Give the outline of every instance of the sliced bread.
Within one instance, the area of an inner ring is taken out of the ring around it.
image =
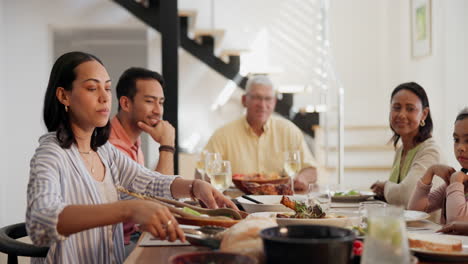
[[[462,241],[458,239],[441,235],[431,234],[417,234],[411,233],[408,234],[409,246],[412,248],[417,248],[431,251],[446,252],[455,252],[462,251]]]

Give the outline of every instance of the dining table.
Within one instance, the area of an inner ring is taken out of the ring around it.
[[[141,246],[137,245],[133,251],[124,262],[126,264],[144,264],[165,263],[169,263],[169,257],[185,253],[199,251],[207,251],[212,250],[207,247],[191,246],[193,245],[183,246]],[[408,229],[411,230],[411,228],[425,230],[433,230],[434,232],[440,228],[440,225],[434,223],[428,220],[422,220],[413,222],[409,226],[408,224]],[[417,264],[445,264],[449,263],[456,264],[466,264],[466,262],[440,262],[424,261],[420,260]]]
[[[169,263],[169,258],[184,253],[200,251],[208,251],[213,250],[207,247],[188,245],[166,246],[141,246],[142,237],[146,234],[143,233],[135,248],[127,258],[124,263],[127,264],[138,264]],[[424,233],[434,233],[442,227],[440,225],[426,219],[422,220],[407,222],[407,232]],[[422,260],[418,260],[418,264],[448,264],[446,263],[458,264],[467,263],[466,261],[462,262],[454,262],[453,260],[445,262]],[[348,207],[342,209],[349,212],[353,210],[357,210],[358,204],[354,207]]]

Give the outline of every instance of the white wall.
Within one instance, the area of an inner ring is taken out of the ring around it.
[[[329,14],[330,22],[330,38],[335,60],[337,73],[341,79],[345,92],[345,114],[344,122],[346,126],[366,125],[370,124],[379,125],[387,125],[387,109],[381,106],[386,105],[385,96],[382,92],[384,86],[382,79],[386,73],[386,63],[385,50],[387,33],[384,28],[386,21],[386,1],[362,0],[353,1],[337,0],[331,2]],[[335,105],[336,98],[330,98]]]
[[[0,96],[0,122],[1,126],[0,131],[0,146],[6,146],[7,139],[6,136],[6,129],[2,129],[7,124],[5,111],[6,107],[6,97],[4,94],[7,88],[6,84],[5,67],[6,63],[5,59],[5,46],[4,25],[4,12],[3,1],[0,1],[0,94],[3,96]],[[1,183],[0,188],[0,225],[6,221],[6,214],[3,209],[6,203],[6,185]],[[7,165],[8,163],[6,158],[7,148],[3,147],[0,150],[0,170],[4,174],[9,171]]]
[[[434,125],[434,137],[441,147],[444,158],[453,166],[459,167],[453,156],[452,143],[453,121],[457,112],[464,106],[468,105],[466,98],[468,91],[466,87],[466,74],[468,55],[467,45],[468,39],[468,33],[462,27],[468,23],[468,3],[462,0],[458,1],[432,1],[432,54],[426,57],[415,59],[411,57],[410,3],[405,0],[388,2],[388,31],[390,37],[388,51],[388,73],[385,81],[388,85],[383,89],[387,89],[387,101],[388,103],[391,90],[400,83],[408,81],[415,81],[421,84],[426,90],[429,98]]]
[[[468,1],[462,0],[453,0],[449,1],[444,1],[445,5],[443,9],[444,21],[444,30],[439,37],[444,40],[444,57],[442,61],[444,78],[442,87],[440,87],[444,96],[442,97],[443,103],[443,119],[440,124],[445,128],[442,134],[443,139],[440,142],[444,150],[451,165],[458,169],[459,165],[454,156],[453,151],[453,144],[452,137],[454,120],[458,112],[463,108],[468,106],[468,89],[467,85],[468,55],[468,32],[465,28],[468,23]]]

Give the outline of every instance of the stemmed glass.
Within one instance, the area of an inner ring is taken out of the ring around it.
[[[207,181],[211,181],[218,166],[219,166],[219,162],[221,161],[221,154],[219,153],[207,153],[205,156],[205,174],[206,176],[204,180]]]
[[[216,168],[215,166],[215,171],[212,178],[212,185],[221,192],[223,192],[228,189],[231,184],[232,178],[232,176],[231,165],[229,161],[224,160],[218,162]]]
[[[308,206],[313,206],[317,204],[318,203],[324,212],[328,213],[330,211],[331,207],[331,197],[330,186],[324,184],[320,185],[316,183],[310,183],[309,186],[307,196],[307,202]]]
[[[198,155],[196,163],[196,170],[200,175],[202,180],[205,180],[205,159],[208,152],[209,151],[204,150]]]
[[[294,151],[288,151],[284,152],[284,161],[283,168],[286,174],[290,177],[291,181],[291,188],[294,195],[294,189],[294,179],[297,173],[300,171],[301,167],[301,155],[300,151],[296,150]]]

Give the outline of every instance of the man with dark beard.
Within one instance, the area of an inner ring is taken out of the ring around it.
[[[162,77],[159,73],[142,68],[133,67],[126,70],[121,76],[116,87],[119,106],[117,115],[112,118],[111,123],[111,127],[110,142],[120,150],[126,154],[132,159],[144,166],[144,157],[141,147],[141,141],[140,136],[142,132],[146,132],[160,145],[159,150],[159,160],[155,170],[162,174],[173,175],[174,172],[173,157],[175,149],[175,129],[169,122],[162,120],[164,109],[164,102],[165,98],[163,89],[164,81]],[[124,223],[124,239],[127,255],[133,248],[135,244],[130,241],[136,241],[138,236],[134,235],[130,236],[136,232],[136,226],[132,223]]]

